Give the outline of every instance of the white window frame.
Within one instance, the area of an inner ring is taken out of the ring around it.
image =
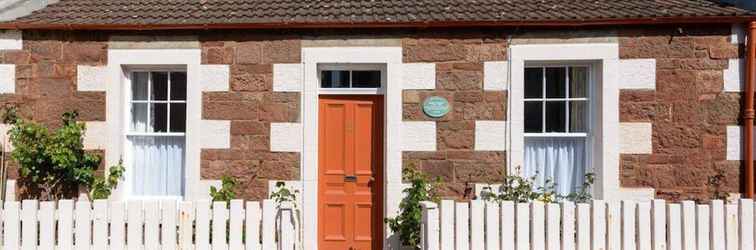
[[[549,100],[556,101],[561,100],[566,101],[585,101],[588,108],[588,113],[586,119],[586,132],[546,132],[546,122],[545,101],[542,109],[542,122],[543,132],[537,133],[523,132],[524,139],[529,138],[563,138],[567,137],[574,138],[583,137],[585,141],[585,157],[587,165],[586,168],[587,173],[591,172],[593,168],[593,159],[594,137],[593,129],[597,126],[596,115],[598,103],[596,100],[596,74],[594,65],[590,63],[580,62],[544,62],[526,63],[524,69],[529,68],[538,68],[561,67],[567,69],[570,67],[586,67],[588,76],[586,88],[588,92],[586,98],[569,98],[569,91],[570,84],[569,74],[569,70],[566,70],[566,98],[546,98],[545,76],[543,80],[542,90],[543,96],[540,98],[526,98],[523,96],[521,104],[523,108],[526,101],[542,101]],[[569,110],[566,111],[566,129],[569,129]],[[569,102],[568,103],[565,108],[569,108]],[[525,114],[523,109],[523,115]]]
[[[141,65],[139,66],[130,66],[124,67],[123,106],[123,122],[122,126],[124,157],[123,163],[127,172],[124,181],[124,188],[123,192],[124,196],[127,200],[175,200],[180,201],[184,199],[189,191],[189,181],[186,175],[181,177],[183,180],[183,194],[180,196],[146,196],[133,194],[133,183],[129,172],[133,163],[134,156],[132,150],[132,145],[129,137],[133,136],[156,137],[184,137],[184,150],[187,151],[186,128],[184,132],[170,132],[170,108],[168,109],[167,116],[168,121],[166,125],[169,132],[133,132],[131,126],[132,117],[131,108],[134,103],[166,103],[170,105],[170,103],[188,103],[189,96],[187,92],[187,100],[179,101],[170,101],[170,83],[168,86],[168,96],[166,101],[136,101],[132,99],[133,73],[138,72],[186,72],[188,77],[187,67],[179,65],[169,65],[151,66]],[[148,100],[151,93],[151,85],[152,79],[148,76]],[[187,153],[184,154],[184,172],[188,171],[187,166]],[[188,115],[188,105],[185,105],[186,111]],[[188,116],[186,123],[188,128]],[[187,85],[189,84],[187,79]]]
[[[320,63],[317,67],[317,79],[318,93],[325,95],[333,94],[374,95],[380,95],[385,94],[386,82],[387,78],[386,71],[386,64],[358,63]],[[323,88],[321,84],[322,71],[330,71],[328,70],[351,71],[381,71],[381,80],[380,87],[376,88]]]

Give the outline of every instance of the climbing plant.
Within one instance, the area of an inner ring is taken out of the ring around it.
[[[397,217],[385,219],[385,221],[393,232],[398,233],[400,240],[404,246],[411,247],[414,249],[420,249],[422,213],[421,201],[431,201],[438,202],[439,200],[437,193],[437,189],[441,182],[440,178],[433,180],[421,171],[417,170],[414,164],[403,168],[403,179],[407,182],[409,182],[409,186],[403,190],[405,196],[401,201],[399,206],[400,212]]]

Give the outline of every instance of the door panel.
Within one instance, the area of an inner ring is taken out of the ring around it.
[[[370,249],[381,249],[382,241],[382,197],[383,117],[381,96],[321,96],[319,108],[319,200],[319,249],[353,249],[357,250]]]

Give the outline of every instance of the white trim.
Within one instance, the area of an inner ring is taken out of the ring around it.
[[[16,77],[16,65],[12,64],[0,64],[0,94],[11,94],[15,93]]]
[[[273,64],[273,91],[278,92],[302,92],[303,79],[302,72],[303,68],[303,64]]]
[[[226,120],[201,120],[201,131],[199,136],[201,144],[201,148],[206,149],[226,149],[230,148],[230,121]]]
[[[653,146],[652,143],[652,124],[647,122],[622,122],[620,125],[620,154],[651,154]]]
[[[436,143],[437,139],[436,132],[436,121],[403,121],[401,131],[402,139],[402,151],[436,151]]]
[[[641,89],[656,90],[656,59],[622,59],[619,61],[620,73],[619,85],[621,89]]]
[[[485,121],[479,120],[475,122],[475,147],[474,145],[476,151],[505,151],[506,149],[505,143],[506,139],[506,121]]]
[[[499,91],[506,90],[508,85],[508,61],[489,61],[484,63],[484,91]]]
[[[107,66],[95,66],[77,65],[77,91],[106,91],[106,86]]]
[[[743,126],[735,125],[731,125],[726,127],[726,160],[733,160],[738,161],[743,159],[743,149],[742,145],[743,141]],[[753,138],[756,139],[756,133],[753,133]],[[756,153],[756,149],[754,149],[754,153]],[[756,131],[756,128],[753,129]]]
[[[270,152],[301,152],[303,143],[302,140],[303,137],[302,132],[302,127],[301,123],[270,123]]]
[[[229,75],[230,69],[229,65],[200,65],[201,75],[200,73],[201,78],[200,82],[202,86],[202,92],[221,91],[229,91],[230,82],[230,76]]]
[[[596,127],[591,131],[593,139],[592,158],[596,180],[594,188],[594,197],[601,199],[621,199],[625,197],[619,183],[619,143],[618,139],[619,125],[619,46],[615,43],[588,43],[584,44],[544,44],[512,45],[508,54],[512,57],[509,61],[511,70],[510,74],[511,80],[509,87],[510,103],[509,111],[510,139],[510,144],[507,151],[509,172],[513,172],[515,167],[523,165],[524,132],[524,123],[523,119],[524,69],[526,63],[553,62],[582,62],[594,64],[594,73],[596,98],[593,106],[597,108],[595,115]]]
[[[86,129],[85,134],[83,139],[83,143],[84,149],[89,150],[98,150],[105,149],[108,143],[107,130],[107,123],[103,121],[85,121]]]
[[[318,96],[324,92],[320,92],[319,83],[318,64],[376,64],[385,65],[383,81],[385,114],[384,169],[385,182],[384,189],[384,216],[392,217],[397,214],[402,187],[401,180],[401,166],[402,162],[401,147],[402,115],[402,47],[309,47],[302,49],[304,68],[304,82],[302,98],[303,120],[303,145],[301,167],[304,228],[304,249],[311,249],[316,250],[318,246],[317,232],[318,228],[318,193],[317,189],[318,173]],[[384,239],[384,246],[390,246],[397,245],[396,241]],[[384,235],[390,235],[387,227]]]
[[[405,89],[423,90],[428,89],[435,89],[436,85],[436,64],[432,63],[408,63],[403,65],[403,78],[402,82],[404,90]]]
[[[744,26],[744,24],[736,23],[731,25],[731,37],[730,42],[733,44],[745,44],[746,42],[746,34]]]
[[[746,66],[746,60],[739,58],[735,59],[728,59],[728,67],[723,71],[724,79],[724,92],[742,92],[744,88],[745,78],[745,74],[746,70],[744,70]]]

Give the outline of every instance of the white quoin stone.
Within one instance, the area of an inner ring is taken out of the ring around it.
[[[83,143],[84,149],[89,150],[104,150],[106,147],[108,142],[107,129],[107,123],[104,121],[89,121],[85,123],[86,127],[86,131],[84,136]]]
[[[745,77],[745,60],[741,59],[728,59],[728,68],[724,70],[723,74],[724,80],[724,92],[739,92],[743,90],[744,83]]]
[[[106,81],[108,72],[107,70],[107,66],[95,66],[77,65],[77,91],[106,91],[107,85]]]
[[[298,92],[302,91],[303,81],[303,71],[302,64],[273,64],[273,91],[282,92]]]
[[[302,128],[301,123],[270,123],[270,146],[272,152],[301,152],[303,144],[303,132]]]
[[[506,151],[506,121],[475,121],[475,150],[480,151]]]
[[[619,129],[620,145],[620,153],[625,154],[652,154],[652,123],[640,122],[634,123],[620,123]]]
[[[18,50],[22,49],[22,32],[18,30],[6,30],[4,31],[0,31],[0,50]]]
[[[230,70],[229,65],[200,65],[200,83],[202,87],[202,92],[229,91],[229,75]]]
[[[501,91],[506,90],[508,83],[508,62],[504,61],[490,61],[488,62],[484,62],[484,90],[495,91]]]
[[[201,144],[201,148],[206,149],[225,149],[230,148],[230,121],[226,120],[201,120],[200,126],[202,131],[199,135]]]
[[[432,121],[406,121],[402,122],[401,133],[402,147],[402,151],[436,151],[436,122]]]
[[[432,63],[408,63],[402,65],[402,76],[403,84],[402,82],[403,89],[435,89],[436,83],[436,65]]]
[[[15,65],[11,64],[0,64],[0,94],[10,94],[15,93],[15,85],[16,81],[15,72]]]
[[[726,160],[743,160],[743,126],[732,125],[734,126],[727,126],[726,133]],[[756,138],[756,134],[754,132],[752,138]],[[756,147],[753,152],[756,153]],[[756,128],[753,129],[756,132]]]
[[[656,59],[623,59],[619,61],[620,65],[619,66],[620,71],[619,80],[619,87],[623,89],[647,89],[652,90],[656,89]]]
[[[744,28],[742,24],[736,24],[738,23],[731,25],[731,43],[734,44],[744,44],[746,40],[746,33]]]

